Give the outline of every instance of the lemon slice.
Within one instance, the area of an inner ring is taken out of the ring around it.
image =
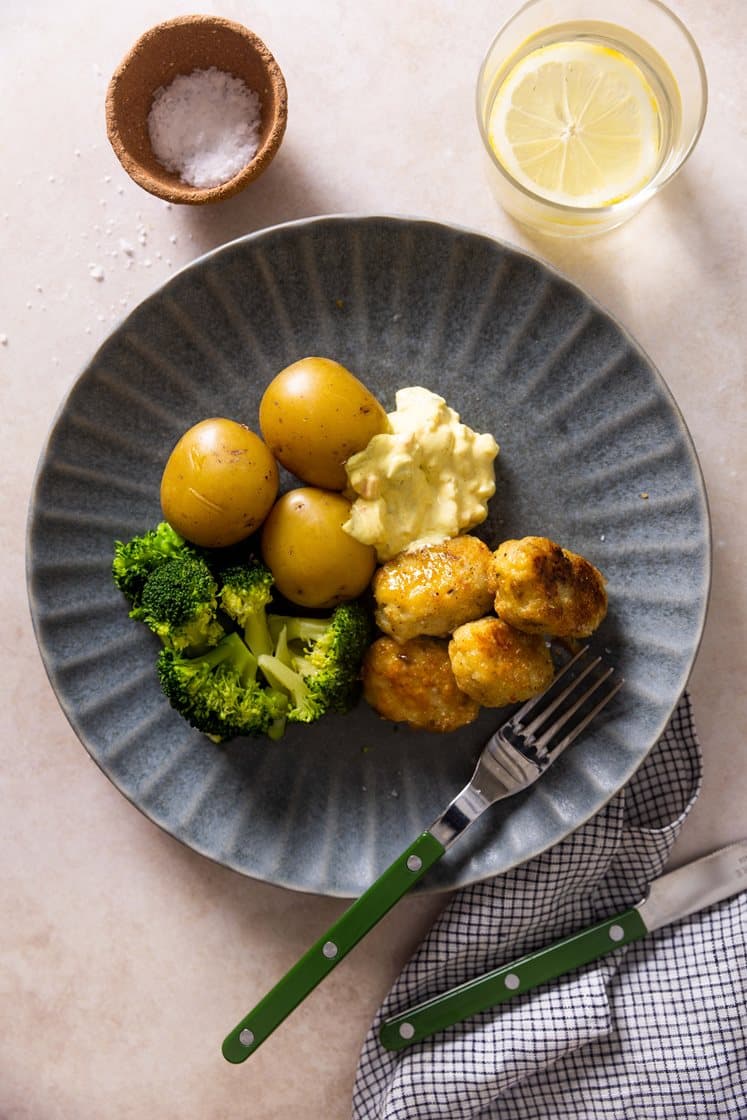
[[[615,49],[594,42],[579,40],[551,44],[531,51],[514,65],[498,90],[488,121],[489,139],[495,153],[508,172],[523,186],[551,201],[577,207],[598,207],[620,201],[637,192],[651,179],[660,161],[661,127],[657,98],[643,73],[633,61]]]

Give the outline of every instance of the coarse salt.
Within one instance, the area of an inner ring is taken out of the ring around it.
[[[171,84],[156,91],[148,119],[150,140],[156,158],[168,170],[179,174],[183,181],[198,188],[213,187],[228,181],[249,163],[258,150],[261,119],[259,95],[238,78],[212,67],[206,70],[195,70],[190,74],[177,76]]]

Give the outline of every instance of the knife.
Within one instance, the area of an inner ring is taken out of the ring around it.
[[[589,928],[469,981],[385,1020],[379,1031],[380,1042],[388,1050],[400,1050],[477,1013],[488,1009],[645,936],[650,932],[732,896],[747,888],[747,840],[741,840],[653,880],[645,898],[635,906]]]

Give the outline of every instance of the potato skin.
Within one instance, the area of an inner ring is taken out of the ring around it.
[[[276,497],[279,483],[277,464],[266,444],[246,426],[234,420],[215,417],[200,421],[183,434],[169,455],[161,478],[160,497],[164,518],[179,534],[201,547],[225,547],[243,540],[257,529],[269,511]]]
[[[278,499],[263,525],[260,539],[263,559],[274,575],[278,591],[291,602],[307,607],[328,608],[359,596],[369,584],[375,567],[375,549],[357,541],[343,530],[342,526],[349,516],[350,502],[340,494],[312,487],[302,487],[287,492]]]
[[[305,483],[330,490],[343,490],[348,483],[343,463],[353,454],[363,449],[373,436],[388,429],[388,419],[383,407],[363,384],[340,363],[324,357],[306,357],[295,362],[277,374],[267,387],[260,402],[259,423],[263,437],[280,463]]]

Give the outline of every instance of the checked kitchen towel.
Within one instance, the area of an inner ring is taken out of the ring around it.
[[[684,694],[664,734],[629,784],[597,815],[554,848],[504,875],[455,893],[388,995],[364,1044],[354,1089],[353,1120],[626,1120],[747,1120],[747,893],[648,935],[645,939],[395,1054],[382,1048],[376,1035],[382,1019],[626,908],[642,899],[649,882],[660,874],[700,785],[701,761],[689,698]]]

